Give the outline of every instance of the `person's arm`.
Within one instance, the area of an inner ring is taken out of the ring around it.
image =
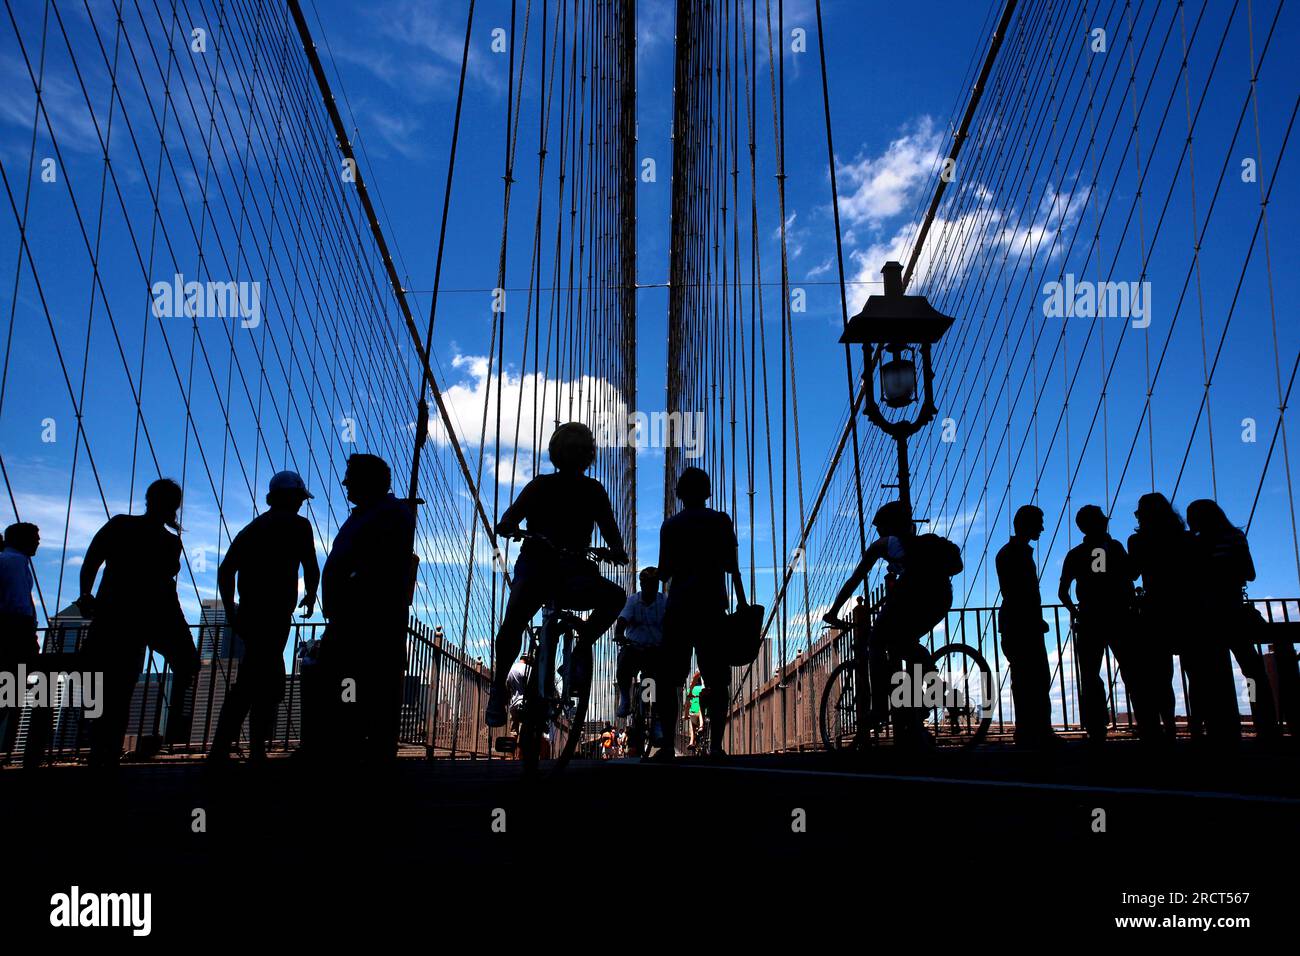
[[[93,605],[93,593],[94,585],[100,569],[106,561],[109,544],[108,540],[112,533],[113,520],[112,519],[100,528],[93,537],[87,549],[79,575],[80,595],[77,602],[84,615]]]
[[[1067,563],[1063,568],[1058,590],[1058,599],[1067,609],[1071,618],[1077,617],[1078,609],[1072,598],[1071,591],[1071,585],[1074,579]]]
[[[511,537],[518,534],[522,522],[528,517],[531,501],[535,493],[533,490],[536,479],[532,479],[520,492],[514,501],[499,518],[494,530],[496,535],[500,537]]]
[[[320,571],[316,554],[314,538],[310,523],[304,518],[303,540],[300,561],[303,571],[305,594],[298,607],[305,608],[304,617],[310,617],[314,612],[320,581]]]
[[[738,542],[735,533],[733,524],[728,517],[727,524],[730,540],[730,545],[727,552],[727,565],[725,569],[731,578],[736,596],[738,607],[745,607],[748,603],[739,565]]]
[[[851,575],[844,583],[832,601],[831,609],[822,617],[826,622],[837,627],[842,623],[838,615],[840,610],[866,579],[875,563],[884,556],[886,546],[884,539],[880,538],[871,544]]]
[[[597,507],[596,522],[603,538],[608,546],[614,552],[616,563],[627,564],[628,558],[623,539],[613,514],[611,502],[603,486],[597,480],[595,483],[600,495]]]
[[[237,616],[235,595],[236,581],[242,549],[241,539],[242,531],[232,542],[218,568],[217,579],[219,596],[228,622],[232,628],[237,628],[236,622]]]
[[[661,527],[660,535],[659,554],[657,568],[657,576],[663,587],[667,585],[675,572],[675,566],[676,556],[671,544],[671,539],[667,533],[667,521]]]
[[[615,623],[615,640],[622,640],[623,638],[632,613],[632,602],[640,599],[635,591],[629,598],[618,618]]]

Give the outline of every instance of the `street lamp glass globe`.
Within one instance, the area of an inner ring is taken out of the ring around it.
[[[912,359],[903,357],[896,353],[895,357],[881,366],[881,389],[884,402],[890,408],[903,408],[913,403],[916,398],[916,366]]]

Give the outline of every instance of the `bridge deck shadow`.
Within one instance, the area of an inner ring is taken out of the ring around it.
[[[1086,885],[1099,893],[1175,871],[1219,878],[1237,870],[1248,843],[1290,857],[1300,845],[1300,756],[1252,747],[1220,758],[1182,748],[1161,758],[1119,741],[1097,754],[1075,744],[1050,757],[991,747],[980,753],[911,755],[881,751],[859,760],[818,753],[731,758],[717,765],[687,758],[666,766],[629,761],[576,762],[561,774],[526,780],[518,764],[505,761],[402,761],[383,772],[346,761],[320,768],[281,758],[257,769],[238,765],[215,777],[196,765],[138,765],[105,777],[80,766],[0,773],[0,805],[7,843],[29,867],[25,890],[37,901],[71,884],[150,888],[160,914],[188,914],[210,894],[232,894],[241,905],[282,898],[292,888],[400,909],[427,893],[496,892],[505,880],[530,871],[612,881],[628,866],[672,872],[691,859],[724,861],[730,880],[927,881],[944,873],[972,875],[996,867],[1001,887],[1046,893],[1050,885]],[[1039,886],[1032,874],[1051,874],[1056,883]]]

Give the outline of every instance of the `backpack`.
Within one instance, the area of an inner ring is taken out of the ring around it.
[[[908,578],[914,574],[922,580],[948,579],[960,573],[964,567],[960,549],[954,542],[938,534],[928,533],[915,537],[905,551],[905,567]]]

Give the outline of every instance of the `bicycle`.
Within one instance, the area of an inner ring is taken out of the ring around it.
[[[549,743],[553,771],[559,771],[570,761],[582,740],[590,697],[593,667],[592,644],[578,639],[577,633],[584,620],[562,608],[554,598],[541,608],[541,626],[528,628],[529,652],[534,663],[528,670],[518,721],[517,741],[504,736],[497,739],[496,750],[507,752],[517,747],[525,774],[537,773],[544,750],[543,741]],[[599,561],[612,561],[613,552],[606,548],[586,548],[579,552],[556,545],[543,535],[525,530],[510,536],[517,541],[531,539],[541,542],[559,556],[591,563],[594,567]]]
[[[994,686],[990,667],[977,649],[962,643],[949,643],[930,653],[919,640],[901,655],[890,655],[890,675],[907,674],[903,687],[919,682],[922,705],[925,715],[923,725],[937,746],[958,750],[975,746],[985,738],[992,719]],[[842,631],[854,634],[854,653],[831,671],[821,697],[818,727],[827,750],[842,751],[860,749],[880,743],[894,726],[886,708],[883,719],[877,716],[871,706],[870,668],[866,653],[871,626],[864,624],[860,635],[850,622],[836,621]]]
[[[627,716],[624,724],[627,735],[627,757],[638,756],[643,759],[648,755],[653,743],[654,711],[652,700],[647,700],[645,690],[647,679],[652,679],[653,667],[649,659],[654,650],[655,645],[648,645],[642,648],[647,655],[637,673],[632,685]],[[629,639],[615,637],[615,644],[622,648],[634,645]]]

